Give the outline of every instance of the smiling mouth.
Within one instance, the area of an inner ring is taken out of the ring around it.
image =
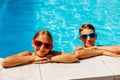
[[[42,57],[46,55],[44,54],[39,53],[39,57]]]
[[[36,52],[39,57],[43,57],[45,54],[44,53],[46,52],[37,50],[37,52]]]
[[[86,45],[92,45],[92,43],[90,42],[86,42]]]
[[[91,44],[91,42],[86,42],[87,44]]]

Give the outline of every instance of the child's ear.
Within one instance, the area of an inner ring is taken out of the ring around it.
[[[51,49],[55,46],[53,45],[52,45]]]
[[[34,41],[33,39],[32,41],[32,46],[34,47],[35,46]]]
[[[98,36],[96,33],[96,40]]]
[[[84,41],[82,39],[78,39],[82,42]]]

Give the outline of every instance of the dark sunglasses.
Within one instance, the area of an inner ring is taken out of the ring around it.
[[[50,43],[46,43],[41,41],[35,40],[34,39],[35,46],[40,47],[41,47],[43,44],[46,49],[50,49],[52,46],[52,44]]]
[[[97,34],[95,33],[89,33],[91,34],[86,34],[80,35],[79,39],[84,40],[85,40],[89,37],[88,36],[91,38],[97,38]]]

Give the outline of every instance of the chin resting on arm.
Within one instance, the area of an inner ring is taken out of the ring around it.
[[[38,61],[32,62],[36,64],[41,64],[45,63],[54,62],[66,63],[70,63],[77,62],[78,61],[78,57],[77,59],[76,55],[68,53],[62,52],[64,53],[54,52],[56,53],[53,53],[57,55],[52,55],[54,54],[46,56],[45,59]]]

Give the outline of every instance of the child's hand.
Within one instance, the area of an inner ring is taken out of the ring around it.
[[[33,55],[34,59],[35,60],[31,63],[37,64],[41,64],[44,63],[51,62],[51,59],[48,57],[40,57],[36,55]]]
[[[77,50],[83,49],[83,47],[82,46],[78,46],[74,49]]]
[[[35,63],[36,61],[40,61],[47,60],[47,57],[40,57],[36,55],[33,55]]]

